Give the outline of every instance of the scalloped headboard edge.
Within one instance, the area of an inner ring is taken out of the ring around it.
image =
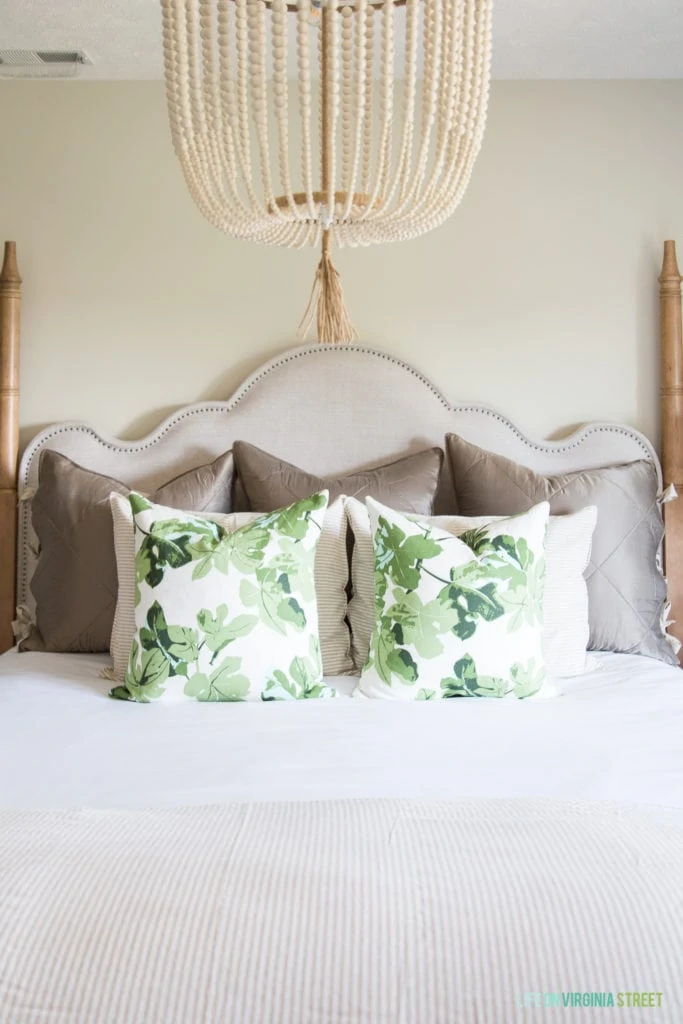
[[[542,442],[529,439],[506,417],[486,407],[467,403],[449,403],[440,390],[414,367],[384,352],[361,346],[314,346],[294,347],[255,370],[227,401],[198,403],[180,409],[146,437],[132,443],[103,436],[84,423],[59,423],[39,433],[25,449],[19,471],[19,496],[37,485],[38,456],[44,447],[57,450],[83,466],[139,488],[152,488],[181,472],[217,456],[241,438],[317,474],[341,473],[375,465],[434,444],[442,448],[445,433],[456,432],[473,442],[544,473],[564,472],[645,458],[653,462],[662,476],[655,450],[645,436],[626,426],[610,423],[591,423],[560,441]],[[31,605],[29,584],[36,562],[36,539],[30,523],[30,501],[20,504],[17,573],[17,603]],[[439,502],[443,510],[453,503],[452,485],[446,471]]]

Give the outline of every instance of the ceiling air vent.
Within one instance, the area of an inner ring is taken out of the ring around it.
[[[72,77],[78,75],[84,65],[93,63],[83,51],[71,50],[38,50],[0,49],[0,76],[34,78]]]

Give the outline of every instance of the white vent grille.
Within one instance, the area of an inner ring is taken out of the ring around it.
[[[67,77],[77,75],[83,66],[93,63],[83,51],[71,50],[58,51],[40,50],[0,49],[0,76],[11,77]]]

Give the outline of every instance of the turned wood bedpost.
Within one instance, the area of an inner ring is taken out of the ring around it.
[[[664,550],[672,619],[676,620],[670,631],[683,642],[683,348],[681,306],[681,275],[677,264],[675,242],[668,239],[664,244],[663,266],[660,278],[661,383],[662,441],[662,467],[665,487],[673,483],[679,494],[679,499],[664,506],[666,532]]]
[[[15,242],[9,241],[5,243],[4,258],[0,275],[0,653],[13,645],[12,622],[15,616],[16,593],[17,537],[17,470],[19,439],[19,383],[21,279],[17,267]]]

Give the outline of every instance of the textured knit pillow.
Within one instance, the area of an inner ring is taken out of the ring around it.
[[[663,534],[663,521],[658,498],[658,479],[655,466],[646,460],[582,471],[546,476],[469,443],[456,435],[447,435],[446,445],[452,471],[459,514],[468,515],[509,515],[524,511],[540,501],[548,500],[552,514],[572,512],[589,504],[598,507],[598,520],[593,539],[591,558],[587,573],[591,649],[646,655],[677,665],[678,661],[663,627],[667,590],[658,560]]]
[[[112,491],[127,495],[130,489],[126,484],[83,468],[57,452],[45,449],[40,455],[38,488],[31,504],[32,521],[40,546],[40,554],[30,586],[36,601],[36,621],[28,637],[20,644],[21,650],[44,650],[54,652],[101,652],[109,649],[117,596],[117,580],[110,498]],[[151,497],[155,500],[182,509],[191,509],[201,512],[230,512],[234,457],[228,451],[211,462],[183,473],[157,489]]]
[[[542,503],[523,515],[501,520],[458,537],[437,528],[412,520],[367,498],[375,556],[375,621],[369,654],[356,691],[357,696],[403,700],[427,700],[460,696],[527,697],[539,692],[546,679],[542,639],[542,606],[545,571],[545,541],[549,512],[548,503]]]
[[[238,480],[244,489],[250,510],[262,512],[270,511],[301,499],[317,491],[328,490],[331,502],[341,495],[351,495],[360,498],[370,496],[393,507],[420,514],[431,514],[444,454],[439,448],[427,449],[370,470],[362,471],[336,478],[320,477],[300,469],[246,442],[238,441],[233,444]]]
[[[327,507],[315,556],[315,587],[318,606],[319,634],[324,674],[330,676],[342,675],[353,669],[350,654],[350,635],[346,619],[348,570],[346,540],[347,521],[341,497]],[[123,681],[127,667],[135,628],[135,526],[130,501],[119,494],[112,494],[111,498],[119,589],[110,648],[113,666],[110,677],[118,681]],[[212,515],[207,517],[229,533],[251,524],[259,518],[259,513],[234,513],[230,515]]]
[[[331,697],[335,692],[323,683],[318,634],[318,618],[314,579],[315,554],[327,505],[327,494],[317,494],[230,532],[211,520],[156,505],[134,493],[129,496],[135,524],[135,565],[136,571],[135,630],[124,687],[117,687],[111,694],[145,702],[156,700],[238,701]]]
[[[584,573],[589,561],[592,537],[596,522],[596,509],[591,506],[572,514],[550,517],[546,545],[546,571],[543,601],[543,646],[548,676],[568,676],[583,673],[586,668],[586,649],[588,641],[588,597]],[[365,504],[354,499],[346,498],[345,506],[354,540],[351,577],[353,594],[348,609],[354,661],[360,672],[367,658],[374,621],[374,557],[369,514]],[[414,521],[435,527],[457,536],[496,522],[497,517],[468,517],[455,516],[411,517]]]

